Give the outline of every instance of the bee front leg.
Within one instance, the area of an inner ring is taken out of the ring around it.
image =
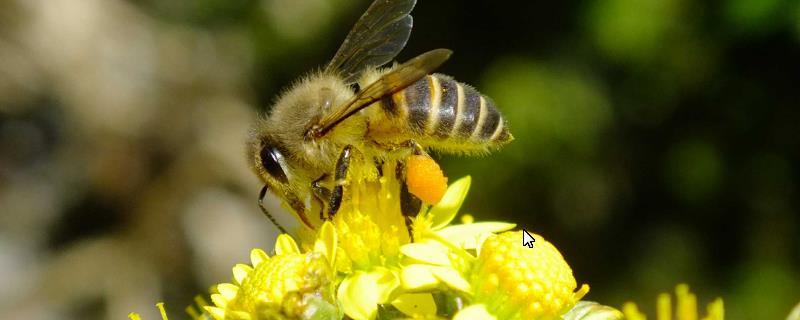
[[[320,212],[319,214],[320,220],[325,220],[324,211],[325,206],[326,202],[324,200],[331,199],[331,191],[321,185],[321,182],[327,178],[328,174],[323,174],[322,176],[312,182],[311,187],[314,197],[321,204],[320,208]],[[328,216],[331,218],[333,216]]]
[[[330,197],[329,210],[329,218],[332,218],[339,210],[342,200],[344,191],[343,188],[347,181],[347,174],[349,169],[353,146],[348,144],[342,151],[337,161],[335,169],[334,182],[334,187]]]

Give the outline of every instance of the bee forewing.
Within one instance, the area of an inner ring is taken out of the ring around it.
[[[327,67],[326,71],[339,73],[347,84],[354,84],[367,66],[375,67],[381,66],[391,61],[404,47],[410,35],[414,19],[409,15],[417,0],[375,0],[356,23]]]
[[[436,49],[431,51],[424,53],[410,60],[385,74],[374,82],[367,86],[347,102],[326,115],[316,124],[309,129],[307,136],[317,138],[322,136],[339,123],[353,114],[386,96],[390,95],[407,87],[430,73],[436,69],[448,59],[453,51],[446,49]]]

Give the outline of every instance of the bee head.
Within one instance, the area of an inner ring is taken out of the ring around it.
[[[292,178],[296,178],[291,169],[292,165],[289,162],[292,157],[286,157],[287,153],[286,149],[280,144],[269,138],[271,134],[261,134],[253,134],[248,142],[248,148],[251,156],[254,161],[252,165],[255,172],[266,184],[261,193],[259,202],[263,201],[264,193],[269,190],[284,201],[287,204],[299,215],[306,226],[313,228],[312,224],[307,219],[305,215],[306,207],[297,195],[297,190],[292,187]],[[271,217],[265,210],[264,213]],[[273,223],[277,224],[273,219]]]
[[[259,153],[260,164],[264,172],[277,181],[283,184],[288,184],[288,181],[285,162],[282,152],[276,147],[266,143],[262,143],[261,149]]]
[[[253,166],[258,175],[267,183],[269,187],[276,191],[285,191],[289,186],[289,179],[291,176],[283,148],[266,137],[262,137],[256,141],[251,142],[251,153],[254,159]]]

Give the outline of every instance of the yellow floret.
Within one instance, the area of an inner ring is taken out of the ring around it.
[[[488,238],[482,245],[478,261],[470,281],[475,291],[474,301],[485,304],[488,311],[498,318],[509,319],[555,319],[570,309],[584,295],[588,292],[588,286],[584,285],[575,293],[577,285],[569,266],[555,247],[538,235],[534,234],[535,243],[532,249],[522,245],[522,231],[516,232],[507,232]]]

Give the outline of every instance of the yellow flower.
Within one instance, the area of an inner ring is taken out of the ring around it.
[[[572,270],[555,247],[538,235],[534,234],[535,243],[533,248],[526,247],[521,244],[523,236],[521,231],[507,232],[487,238],[481,246],[478,259],[470,274],[470,284],[473,288],[474,297],[471,302],[476,303],[469,312],[475,312],[478,308],[499,319],[559,319],[577,303],[590,289],[585,283],[576,293],[576,282],[572,274]],[[460,314],[457,318],[462,319]]]
[[[404,289],[410,291],[421,291],[432,290],[444,286],[467,295],[471,294],[471,288],[465,277],[476,257],[469,252],[475,250],[478,243],[493,233],[505,231],[514,228],[515,224],[499,222],[492,222],[472,223],[470,219],[466,219],[467,223],[456,225],[449,225],[458,212],[469,190],[471,178],[467,176],[458,180],[449,186],[440,202],[429,210],[422,213],[415,219],[413,225],[414,243],[403,245],[400,249],[406,258],[401,273],[401,284]]]
[[[344,275],[336,293],[346,315],[354,319],[374,319],[378,314],[379,305],[391,305],[406,315],[411,317],[437,314],[436,304],[430,292],[442,285],[464,292],[468,292],[468,284],[461,275],[467,259],[475,259],[463,249],[474,249],[480,238],[492,233],[512,229],[514,224],[494,222],[448,226],[457,213],[469,189],[470,177],[463,178],[450,185],[439,203],[427,210],[423,209],[412,225],[415,242],[411,243],[400,207],[399,195],[400,185],[393,175],[386,175],[376,180],[363,179],[350,186],[351,200],[345,202],[333,221],[339,240],[336,270]],[[394,165],[384,166],[384,172],[394,172]]]
[[[401,274],[401,285],[407,291],[430,291],[445,287],[461,295],[472,304],[456,314],[457,319],[555,319],[566,313],[589,289],[585,284],[578,292],[574,292],[577,286],[571,270],[557,250],[540,236],[534,235],[537,244],[534,250],[521,246],[522,232],[507,232],[497,236],[493,234],[514,228],[514,224],[498,222],[471,223],[471,218],[464,219],[467,223],[449,226],[466,196],[471,180],[467,177],[457,181],[451,185],[440,203],[418,217],[414,222],[414,238],[419,241],[402,246],[401,250],[407,258]]]
[[[346,315],[354,319],[375,319],[380,305],[391,305],[408,316],[427,314],[436,314],[436,304],[431,293],[422,293],[421,287],[401,286],[402,274],[414,273],[414,265],[410,269],[406,264],[408,255],[430,252],[424,247],[414,247],[415,243],[411,243],[405,220],[400,207],[400,184],[394,174],[386,174],[376,179],[367,174],[352,176],[346,192],[350,196],[343,203],[332,222],[338,239],[334,269],[340,276],[341,281],[336,291],[336,295]],[[422,212],[413,222],[413,234],[418,243],[426,243],[428,239],[447,237],[450,245],[462,245],[471,243],[473,248],[480,234],[512,229],[514,224],[502,223],[473,224],[466,228],[449,231],[447,226],[455,216],[463,201],[469,187],[469,176],[450,185],[440,203]],[[459,281],[459,272],[451,268],[441,268],[433,271],[442,279],[448,280],[450,284],[463,287],[464,280]],[[315,238],[311,232],[302,235],[303,247],[309,247]],[[383,172],[395,172],[395,163],[388,163],[383,168]],[[449,249],[439,246],[437,250],[445,250],[445,256]]]
[[[192,320],[207,320],[211,319],[211,315],[205,312],[200,312],[195,306],[191,305],[187,307],[186,306],[185,310]],[[156,306],[160,313],[162,320],[168,320],[168,317],[166,313],[165,306],[164,302],[160,302],[156,304]],[[206,300],[202,297],[198,295],[195,298],[196,305],[201,309],[209,305]],[[130,320],[142,320],[140,314],[131,312],[128,316]]]
[[[158,308],[162,318],[162,320],[168,320],[166,313],[165,307],[163,302],[161,302],[156,304],[157,309]],[[141,320],[140,314],[136,313],[129,313],[128,317],[132,320]],[[197,319],[196,317],[193,319]]]
[[[706,320],[720,320],[724,319],[724,307],[722,298],[718,298],[707,305],[707,316],[700,318],[697,308],[697,299],[695,295],[690,292],[688,284],[679,284],[675,290],[675,294],[677,302],[675,309],[672,308],[671,295],[664,293],[659,295],[657,301],[657,320],[695,320],[699,319]],[[627,320],[643,320],[647,317],[637,309],[636,303],[628,302],[623,306],[622,310]],[[673,311],[675,316],[673,319]]]
[[[233,282],[218,284],[211,296],[212,305],[198,303],[204,312],[200,314],[193,308],[187,309],[194,319],[340,319],[344,317],[359,320],[406,318],[417,319],[438,319],[455,316],[459,319],[526,319],[529,315],[543,319],[551,315],[562,315],[589,289],[585,285],[579,292],[573,292],[576,285],[569,268],[554,247],[537,235],[537,250],[519,253],[521,233],[495,234],[515,228],[515,224],[502,222],[473,222],[470,215],[460,224],[451,225],[467,194],[470,184],[469,176],[450,184],[438,205],[423,208],[412,224],[412,243],[400,207],[400,184],[392,173],[381,177],[353,178],[346,189],[348,195],[334,219],[326,222],[316,232],[307,229],[300,236],[300,246],[288,235],[278,236],[274,256],[270,257],[261,249],[253,249],[250,265],[239,264],[233,268]],[[394,164],[384,166],[384,172],[394,172]],[[489,280],[495,287],[487,286]]]
[[[413,232],[416,242],[425,242],[429,240],[440,242],[444,240],[450,245],[466,249],[475,249],[480,241],[487,236],[494,233],[510,230],[516,226],[512,223],[500,222],[488,222],[472,223],[471,219],[466,219],[467,223],[456,225],[450,225],[460,209],[468,193],[471,182],[471,176],[466,176],[453,183],[449,186],[440,202],[427,211],[423,212],[413,221]]]
[[[392,173],[377,179],[354,177],[348,185],[349,198],[344,201],[332,222],[333,230],[339,240],[336,247],[337,251],[333,268],[340,276],[336,295],[346,315],[354,319],[374,319],[377,315],[379,305],[391,303],[399,297],[399,275],[401,257],[400,246],[409,242],[408,233],[400,207],[399,195],[400,185]],[[303,246],[307,247],[317,239],[306,233]],[[384,172],[395,172],[394,164],[387,164],[384,168]]]
[[[238,264],[233,269],[234,283],[223,283],[216,286],[217,293],[210,295],[214,306],[206,306],[205,310],[215,319],[250,319],[315,318],[335,318],[338,313],[334,296],[335,275],[333,271],[333,263],[336,253],[337,238],[332,224],[326,222],[320,230],[320,235],[311,251],[302,253],[293,239],[287,235],[279,235],[275,248],[276,256],[270,257],[261,249],[254,249],[251,253],[251,265]]]

